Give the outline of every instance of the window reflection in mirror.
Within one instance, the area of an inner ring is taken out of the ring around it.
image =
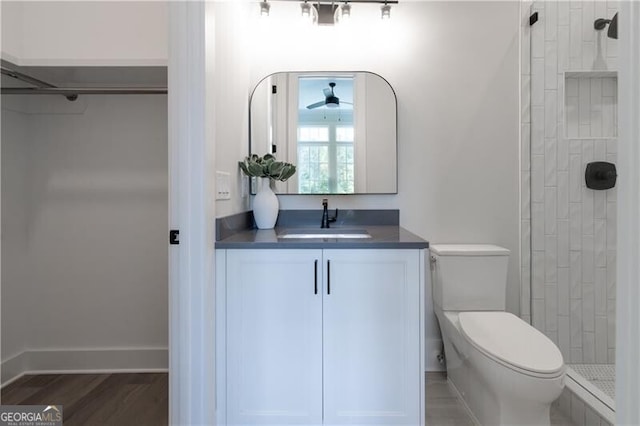
[[[299,77],[298,85],[299,89],[297,146],[298,176],[298,194],[346,194],[355,192],[354,177],[354,132],[353,77],[340,78],[314,77]]]
[[[397,112],[395,93],[386,80],[376,74],[365,72],[282,72],[269,75],[259,82],[252,94],[250,102],[250,153],[261,155],[272,152],[279,160],[290,162],[297,166],[297,173],[286,182],[277,182],[276,189],[277,193],[292,194],[330,194],[397,193],[397,173],[396,130]]]

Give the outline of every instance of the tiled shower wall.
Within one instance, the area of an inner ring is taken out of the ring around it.
[[[613,363],[615,356],[615,299],[616,189],[596,191],[586,188],[584,174],[587,163],[594,161],[616,162],[617,128],[617,40],[608,38],[606,32],[594,30],[595,18],[612,18],[618,8],[618,1],[545,1],[541,2],[523,2],[522,13],[522,239],[522,290],[521,307],[522,317],[551,338],[559,346],[567,363]],[[530,27],[529,16],[538,11],[538,21]]]

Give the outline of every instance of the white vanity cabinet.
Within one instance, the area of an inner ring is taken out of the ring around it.
[[[230,425],[339,425],[346,424],[369,425],[424,425],[424,379],[421,353],[423,345],[421,319],[423,293],[424,251],[417,249],[308,249],[296,250],[235,249],[217,251],[218,300],[217,323],[217,367],[218,423]]]

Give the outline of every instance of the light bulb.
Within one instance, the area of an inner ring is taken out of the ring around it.
[[[269,16],[270,8],[270,4],[266,1],[261,1],[260,4],[260,15],[264,17],[265,17]]]
[[[381,6],[381,19],[386,20],[390,19],[390,14],[391,6],[385,3],[385,4]]]

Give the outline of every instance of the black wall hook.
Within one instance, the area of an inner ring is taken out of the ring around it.
[[[587,164],[585,174],[586,186],[591,189],[598,190],[606,190],[614,187],[617,179],[616,165],[608,162],[592,162]]]

